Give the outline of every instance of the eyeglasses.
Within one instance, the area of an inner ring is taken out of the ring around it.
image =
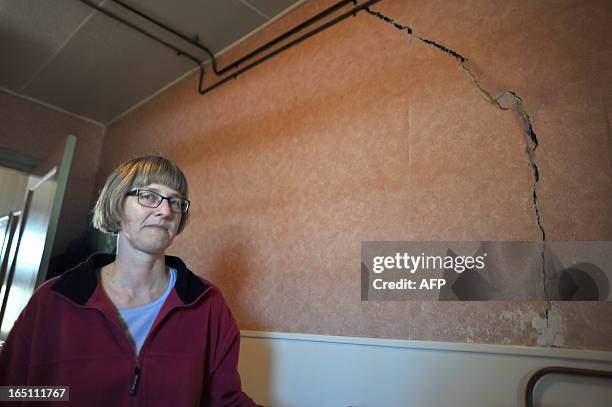
[[[135,189],[125,194],[128,196],[136,196],[139,204],[146,207],[155,208],[159,207],[164,199],[168,200],[169,206],[172,212],[185,214],[188,210],[190,205],[190,201],[186,199],[178,197],[166,197],[156,192],[143,189]]]

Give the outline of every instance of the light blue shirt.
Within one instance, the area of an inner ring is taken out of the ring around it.
[[[175,284],[176,280],[176,270],[170,267],[170,280],[167,289],[161,297],[150,303],[139,307],[119,310],[119,315],[125,324],[128,332],[136,348],[136,354],[138,355],[143,344],[158,314]]]

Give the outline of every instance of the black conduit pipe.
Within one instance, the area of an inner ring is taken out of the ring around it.
[[[289,37],[301,31],[314,23],[331,14],[343,7],[349,4],[355,4],[355,0],[346,0],[340,1],[300,24],[272,40],[246,55],[220,69],[218,68],[217,59],[209,49],[193,39],[162,23],[149,16],[120,0],[110,0],[117,4],[163,29],[169,32],[194,46],[199,48],[208,54],[212,62],[213,72],[219,76],[228,72],[229,70],[238,68],[238,66],[257,55]]]
[[[358,12],[373,4],[380,2],[381,0],[370,0],[362,5],[358,6],[328,22],[275,50],[261,58],[224,78],[204,89],[202,88],[204,73],[203,69],[200,70],[199,88],[198,91],[202,95],[210,91],[232,79],[236,79],[238,76],[263,62],[313,36],[338,23],[349,17],[353,16]]]
[[[535,386],[542,377],[549,374],[558,374],[579,376],[612,379],[612,371],[607,371],[577,368],[561,367],[547,367],[538,370],[532,374],[528,381],[525,394],[526,399],[526,407],[533,407],[534,405],[533,399]]]
[[[200,71],[198,87],[198,92],[202,95],[210,91],[265,61],[278,54],[332,26],[382,0],[370,0],[361,5],[357,5],[349,11],[324,24],[262,57],[241,69],[205,88],[203,86],[205,72],[204,61],[168,42],[152,34],[121,17],[93,3],[89,0],[79,0],[79,1],[152,39],[195,62],[198,66]],[[338,2],[253,51],[222,68],[218,69],[216,57],[208,48],[179,32],[119,0],[110,0],[190,44],[204,51],[211,58],[213,71],[218,77],[229,71],[237,68],[243,63],[284,40],[294,35],[338,10],[349,4],[357,4],[356,0],[343,0]]]
[[[199,65],[203,63],[200,59],[194,56],[148,32],[134,24],[115,14],[93,3],[88,0],[77,0],[100,12],[131,28],[150,38],[163,45],[175,51],[177,54],[182,55],[190,59]]]

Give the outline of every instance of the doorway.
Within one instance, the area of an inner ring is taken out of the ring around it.
[[[26,187],[23,191],[23,198],[19,197],[19,188],[23,183],[18,174],[9,182],[15,185],[14,189],[9,191],[8,187],[0,190],[0,201],[8,202],[6,208],[17,208],[21,199],[22,205],[21,209],[9,209],[9,213],[0,213],[0,219],[5,219],[0,225],[0,242],[2,242],[2,257],[0,261],[0,340],[4,340],[21,312],[36,288],[45,281],[58,223],[76,141],[76,137],[71,135],[48,156],[36,161],[28,173],[14,164],[23,162],[23,156],[16,153],[12,158],[5,152],[1,157],[3,166],[13,166],[12,170],[19,172],[27,177]]]

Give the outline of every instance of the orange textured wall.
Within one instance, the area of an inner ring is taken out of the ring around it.
[[[0,91],[0,146],[27,155],[43,159],[56,150],[59,145],[65,145],[66,138],[70,133],[78,137],[59,222],[54,249],[54,254],[61,254],[72,240],[77,238],[88,229],[89,211],[95,192],[94,186],[104,134],[104,127],[50,109]]]
[[[215,281],[227,296],[242,329],[408,339],[612,349],[612,303],[553,303],[546,321],[544,302],[484,302],[450,303],[428,302],[360,302],[360,244],[362,240],[538,240],[539,232],[531,199],[534,176],[525,156],[526,136],[518,113],[497,108],[482,97],[451,56],[366,13],[361,13],[202,97],[196,93],[197,76],[189,77],[108,127],[98,178],[98,186],[117,163],[139,153],[163,153],[183,167],[191,183],[192,221],[171,251],[185,258],[194,271]],[[467,66],[494,96],[510,89],[522,97],[540,143],[535,157],[542,173],[537,191],[542,220],[549,240],[608,240],[612,238],[611,138],[609,133],[610,79],[610,38],[610,4],[603,1],[517,2],[493,1],[387,1],[373,7],[401,24],[411,24],[416,34],[436,41],[468,58]],[[321,10],[328,2],[309,1],[232,51],[223,61],[228,61]]]

